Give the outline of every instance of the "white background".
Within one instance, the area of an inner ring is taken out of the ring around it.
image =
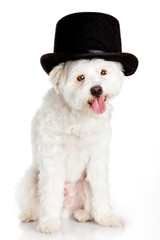
[[[0,198],[0,220],[1,224],[0,239],[18,239],[22,240],[33,239],[99,239],[118,240],[147,239],[156,240],[160,239],[160,113],[160,35],[159,30],[160,18],[158,0],[136,0],[132,1],[124,0],[103,0],[93,1],[81,0],[77,1],[47,0],[43,1],[39,0],[6,0],[0,3],[0,122],[1,160],[0,175],[0,187],[1,191]],[[20,224],[17,215],[17,208],[14,197],[16,183],[20,179],[31,162],[30,129],[30,123],[34,113],[40,105],[42,97],[50,86],[47,75],[40,66],[40,56],[53,50],[55,24],[60,18],[67,14],[80,11],[97,11],[111,14],[120,21],[123,51],[135,54],[139,60],[139,66],[135,75],[126,78],[122,92],[113,102],[114,108],[112,119],[113,135],[112,134],[110,168],[111,202],[114,210],[125,218],[127,226],[123,229],[105,228],[92,223],[86,223],[82,224],[72,221],[67,222],[63,224],[60,232],[49,236],[35,232],[36,223]]]

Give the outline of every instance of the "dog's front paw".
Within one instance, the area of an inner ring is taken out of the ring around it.
[[[53,233],[59,230],[60,224],[60,223],[59,219],[48,219],[50,220],[42,221],[40,222],[37,228],[38,231],[43,233],[50,234],[48,233]]]
[[[116,215],[112,214],[113,215],[106,215],[102,217],[95,221],[97,222],[97,223],[103,226],[110,227],[121,227],[125,226],[125,221],[120,217]]]

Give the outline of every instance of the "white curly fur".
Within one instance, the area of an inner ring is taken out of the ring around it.
[[[120,63],[106,61],[101,59],[93,59],[91,60],[86,60],[70,61],[66,63],[62,63],[54,68],[50,74],[50,80],[53,86],[45,96],[42,105],[33,118],[32,129],[33,163],[26,172],[18,187],[18,201],[21,212],[20,217],[22,221],[26,222],[35,220],[39,220],[38,230],[45,233],[49,233],[57,231],[60,225],[60,219],[64,216],[72,214],[72,209],[64,209],[65,193],[65,184],[70,183],[76,188],[76,182],[84,181],[89,184],[83,184],[81,193],[79,192],[81,204],[74,211],[73,216],[79,221],[85,221],[93,219],[98,223],[105,226],[122,226],[124,223],[120,217],[113,215],[112,210],[109,204],[108,181],[108,173],[109,143],[111,135],[110,119],[112,107],[109,103],[110,99],[118,94],[121,88],[124,74]],[[102,114],[96,114],[92,109],[88,101],[92,101],[95,99],[90,92],[91,87],[101,85],[103,92],[103,96],[107,98],[106,105],[106,111]],[[83,74],[86,80],[78,81],[77,77]],[[107,75],[101,75],[102,68],[107,71]]]

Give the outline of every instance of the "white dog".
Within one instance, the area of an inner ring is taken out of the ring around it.
[[[105,226],[124,226],[124,220],[113,214],[109,204],[108,181],[108,165],[109,143],[111,135],[110,119],[112,110],[109,100],[119,93],[122,85],[124,76],[121,63],[108,61],[100,59],[93,59],[91,60],[85,60],[69,61],[56,66],[50,73],[50,80],[53,86],[45,96],[42,105],[35,115],[32,125],[33,163],[20,183],[18,190],[18,200],[21,211],[20,217],[21,221],[27,222],[39,219],[38,230],[45,233],[51,233],[57,231],[60,226],[60,218],[72,215],[78,221],[94,220],[99,224]]]

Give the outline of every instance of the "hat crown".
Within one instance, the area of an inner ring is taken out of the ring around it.
[[[122,52],[121,46],[121,42],[120,31],[119,23],[117,19],[110,15],[101,13],[86,12],[82,13],[71,14],[66,16],[59,20],[56,26],[55,40],[54,47],[54,53],[85,53],[91,50],[101,51],[106,52]]]

